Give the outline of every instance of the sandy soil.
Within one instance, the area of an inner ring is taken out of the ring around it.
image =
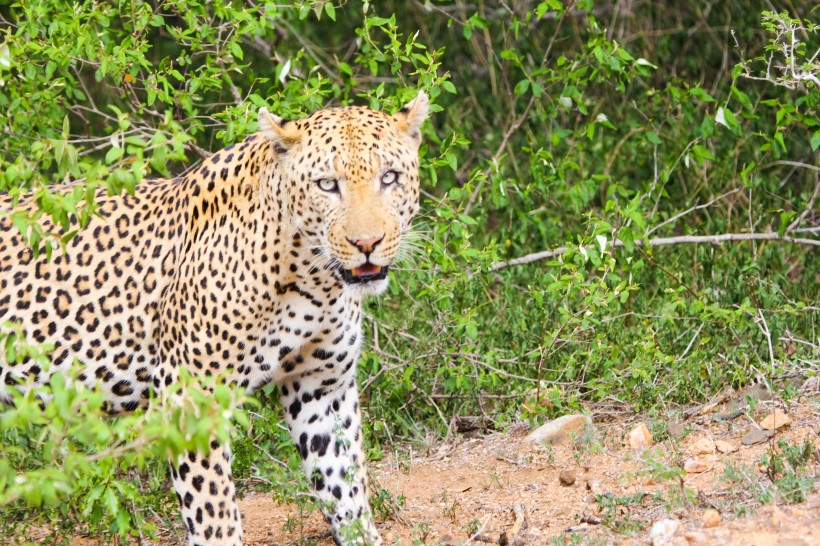
[[[388,491],[376,512],[385,543],[399,545],[452,545],[481,544],[536,545],[567,544],[635,545],[652,544],[655,523],[675,532],[655,537],[654,544],[689,545],[811,546],[820,544],[820,497],[816,489],[820,458],[820,406],[815,398],[787,408],[772,401],[760,402],[755,409],[721,422],[715,417],[733,410],[731,399],[694,410],[689,417],[679,417],[683,435],[646,448],[632,449],[626,435],[642,420],[637,416],[605,409],[594,412],[595,430],[551,445],[528,442],[526,427],[476,438],[462,438],[424,453],[405,446],[370,466],[372,483]],[[251,494],[241,500],[246,546],[333,545],[323,518],[317,513],[302,514],[295,505],[279,505],[263,494]],[[816,484],[806,502],[789,505],[781,494],[773,494],[773,502],[761,503],[763,490],[772,486],[761,458],[779,452],[781,439],[796,445],[809,441],[813,459],[799,473]],[[787,413],[793,421],[764,443],[742,446],[741,438],[775,408]],[[701,471],[688,473],[679,471],[691,459],[701,460]],[[162,544],[183,544],[178,532],[170,532],[160,539]],[[103,544],[76,537],[71,544],[86,546]],[[644,421],[653,429],[669,425],[670,421]],[[733,452],[720,453],[720,440],[728,443]],[[734,468],[734,481],[727,478],[727,467]]]
[[[526,441],[526,429],[461,441],[439,448],[437,452],[420,454],[410,450],[398,451],[370,468],[375,483],[389,491],[394,499],[404,496],[403,506],[379,525],[387,544],[528,544],[652,544],[650,528],[657,522],[671,520],[666,526],[679,525],[666,544],[719,544],[769,546],[806,546],[820,544],[820,495],[813,493],[806,502],[789,505],[777,494],[772,502],[761,506],[761,490],[771,485],[761,458],[775,449],[782,439],[798,445],[808,439],[814,451],[813,460],[801,473],[816,479],[820,464],[820,408],[812,402],[789,408],[788,413],[793,422],[764,443],[743,447],[741,438],[777,406],[761,402],[755,411],[727,421],[714,420],[727,406],[716,405],[683,422],[685,433],[680,439],[669,439],[647,449],[630,449],[625,437],[639,420],[634,416],[596,425],[596,432],[548,447]],[[300,514],[293,506],[278,506],[259,494],[242,499],[247,544],[257,546],[300,544],[333,545],[321,516]],[[704,472],[676,473],[669,468],[681,468],[692,458],[705,462]],[[724,454],[713,447],[719,439],[738,450]],[[727,463],[737,469],[735,482],[726,478]],[[291,532],[285,532],[281,523],[291,518]],[[682,490],[692,495],[683,500]]]

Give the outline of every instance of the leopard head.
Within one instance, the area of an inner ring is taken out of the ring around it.
[[[375,294],[386,290],[388,269],[395,260],[401,244],[419,207],[418,149],[421,139],[420,127],[427,117],[429,102],[426,94],[421,91],[415,99],[393,116],[363,107],[347,107],[322,110],[304,119],[285,121],[262,108],[259,113],[260,130],[269,141],[278,159],[275,173],[276,185],[285,196],[288,215],[316,257],[311,268],[337,271],[348,286],[363,294]]]

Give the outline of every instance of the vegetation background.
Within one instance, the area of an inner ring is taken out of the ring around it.
[[[402,442],[436,442],[467,428],[501,429],[522,419],[533,423],[570,411],[638,410],[663,414],[668,408],[703,400],[725,387],[764,382],[790,398],[820,367],[819,307],[820,65],[817,5],[812,2],[715,0],[670,1],[309,1],[289,3],[215,0],[88,1],[29,0],[0,3],[0,192],[34,192],[40,211],[60,225],[95,214],[92,189],[103,184],[112,193],[131,191],[141,178],[176,175],[253,130],[260,105],[290,119],[323,107],[360,103],[391,112],[425,88],[434,104],[422,147],[424,188],[417,256],[394,274],[389,295],[368,305],[368,341],[360,366],[370,457]],[[272,493],[305,502],[273,388],[258,394],[254,404],[221,390],[218,409],[195,391],[172,413],[154,410],[115,420],[100,420],[100,397],[54,382],[57,403],[43,409],[29,396],[0,415],[0,539],[13,536],[22,526],[52,521],[56,528],[149,536],[157,526],[151,512],[174,518],[174,502],[166,486],[165,455],[205,441],[212,426],[229,435],[226,408],[234,415],[235,473],[246,487],[290,483]],[[14,224],[47,259],[72,232],[44,233],[34,216],[11,212]],[[8,323],[0,331],[3,359],[48,358],[48,348],[32,347]]]

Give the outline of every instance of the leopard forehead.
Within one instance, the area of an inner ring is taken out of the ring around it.
[[[291,122],[302,135],[298,145],[294,147],[293,153],[301,159],[308,155],[318,163],[323,159],[340,158],[344,161],[361,161],[367,163],[377,162],[388,154],[398,158],[402,156],[416,157],[417,149],[402,132],[403,126],[399,121],[389,115],[362,107],[345,107],[323,110],[301,120]],[[310,166],[315,163],[308,162],[302,166]]]

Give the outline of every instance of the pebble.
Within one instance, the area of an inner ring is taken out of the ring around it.
[[[715,527],[720,524],[721,520],[721,515],[717,510],[713,509],[706,509],[702,515],[702,522],[704,527],[707,528]]]
[[[630,448],[635,449],[641,449],[653,446],[653,440],[652,435],[645,423],[641,422],[634,426],[629,432],[627,437]]]
[[[774,435],[774,431],[768,430],[757,429],[753,429],[744,435],[741,440],[741,443],[746,446],[750,446],[758,444],[766,441]]]
[[[712,454],[715,448],[713,442],[706,438],[700,438],[692,445],[692,452],[696,454]]]
[[[684,470],[688,473],[702,473],[708,471],[710,468],[710,464],[706,461],[698,458],[687,460],[684,464]]]
[[[760,425],[763,429],[776,430],[787,426],[792,423],[792,419],[787,414],[777,411],[776,411],[766,416],[760,423]]]
[[[668,423],[668,433],[671,438],[676,439],[683,437],[685,433],[684,427],[680,423],[674,422]]]
[[[575,483],[576,479],[575,473],[570,470],[562,470],[559,475],[559,481],[561,485],[566,487],[571,486]]]
[[[672,519],[666,519],[655,522],[652,526],[647,537],[653,546],[663,546],[669,543],[681,524],[680,521]]]
[[[697,531],[689,531],[684,534],[684,538],[688,543],[695,544],[703,544],[707,542],[707,536],[705,533]]]

